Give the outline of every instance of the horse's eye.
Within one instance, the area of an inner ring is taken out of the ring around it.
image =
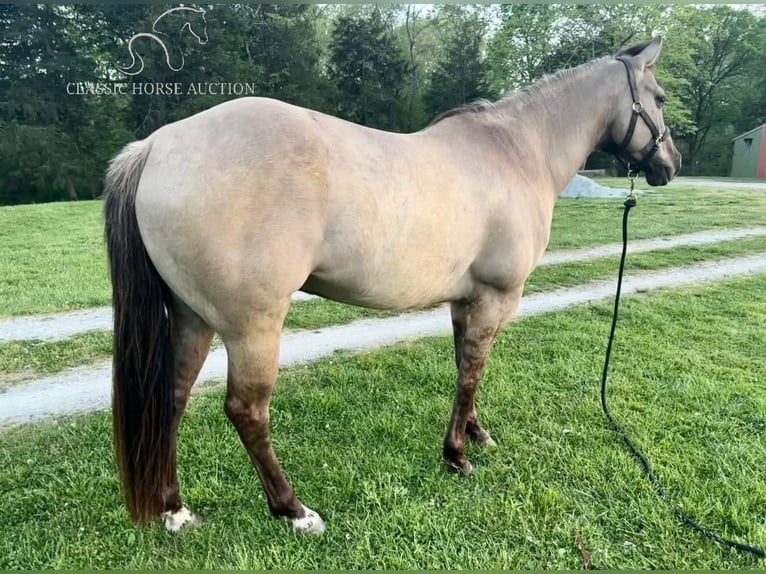
[[[665,103],[666,99],[665,96],[657,96],[656,99],[657,106],[660,108],[662,108]]]

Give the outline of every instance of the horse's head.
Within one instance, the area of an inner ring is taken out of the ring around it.
[[[189,29],[189,31],[198,41],[201,46],[208,42],[208,38],[206,26],[206,20],[205,16],[206,12],[203,8],[190,7],[186,13],[187,21],[182,28]]]
[[[673,142],[663,118],[662,108],[666,96],[654,77],[653,67],[662,49],[662,37],[656,38],[631,46],[618,53],[614,73],[620,95],[618,104],[613,111],[604,148],[627,161],[635,168],[644,172],[648,184],[655,186],[667,184],[680,170],[682,157]]]

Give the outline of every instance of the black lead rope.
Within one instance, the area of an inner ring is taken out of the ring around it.
[[[615,432],[620,436],[631,453],[643,467],[644,472],[660,498],[669,504],[677,518],[683,523],[695,530],[702,535],[720,544],[734,548],[742,552],[748,552],[762,558],[766,558],[766,551],[759,547],[727,539],[716,532],[704,527],[684,512],[679,505],[671,499],[655,474],[651,464],[647,457],[642,453],[622,427],[614,418],[609,409],[607,399],[607,380],[610,358],[614,340],[617,322],[620,297],[626,257],[628,233],[628,218],[630,210],[636,205],[636,196],[634,190],[635,173],[628,175],[631,179],[631,186],[630,193],[624,204],[624,211],[622,225],[622,238],[623,242],[611,328],[606,353],[601,385],[601,403],[603,411]]]

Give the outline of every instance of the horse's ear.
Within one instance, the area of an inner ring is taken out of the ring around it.
[[[623,49],[618,54],[618,56],[629,56],[634,57],[636,62],[640,69],[650,68],[654,65],[661,52],[663,41],[661,36],[657,36],[652,39],[642,42]]]

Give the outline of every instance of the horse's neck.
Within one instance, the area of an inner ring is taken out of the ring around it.
[[[518,112],[514,114],[514,125],[508,125],[509,132],[519,133],[518,121],[526,127],[522,133],[535,134],[536,154],[541,163],[539,175],[548,181],[556,194],[560,194],[568,183],[603,139],[618,95],[613,77],[607,63],[601,63],[577,73],[554,79],[555,85],[550,85],[518,103]]]

